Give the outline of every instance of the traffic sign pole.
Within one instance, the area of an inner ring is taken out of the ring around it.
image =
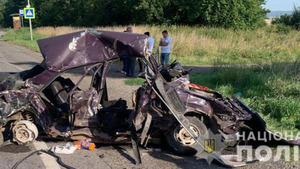
[[[29,19],[30,31],[31,36],[31,40],[33,40],[32,27],[31,19]]]
[[[30,29],[31,40],[33,40],[32,27],[31,19],[29,19],[29,23]],[[27,7],[30,8],[30,0],[28,0],[28,4]]]

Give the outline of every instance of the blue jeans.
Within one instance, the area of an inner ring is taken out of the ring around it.
[[[123,66],[122,71],[127,72],[128,72],[129,66],[129,58],[128,57],[124,57],[122,58]]]
[[[132,77],[134,76],[135,70],[135,66],[136,58],[134,57],[130,57],[129,60],[128,69],[127,76]]]
[[[161,58],[160,56],[161,64],[165,66],[169,65],[170,57],[170,53],[161,53]]]

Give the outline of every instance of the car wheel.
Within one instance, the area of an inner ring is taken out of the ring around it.
[[[4,133],[0,132],[0,145],[1,147],[4,142],[4,139],[3,134]]]
[[[183,127],[179,124],[178,124],[171,128],[166,135],[166,140],[168,145],[173,152],[180,155],[194,155],[197,151],[192,146],[196,143]],[[186,118],[189,120],[190,124],[190,128],[194,133],[196,136],[203,135],[207,133],[207,128],[205,125],[199,118],[187,116]]]

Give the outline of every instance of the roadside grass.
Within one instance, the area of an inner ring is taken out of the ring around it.
[[[228,97],[229,97],[233,94],[241,93],[240,98],[262,115],[263,119],[267,121],[268,128],[273,131],[282,132],[288,132],[293,131],[296,136],[300,129],[300,60],[293,62],[279,62],[270,64],[250,66],[243,66],[239,65],[222,67],[216,68],[215,72],[204,74],[191,74],[191,82],[207,86],[212,89],[219,92]]]
[[[160,39],[162,30],[167,29],[172,37],[173,41],[172,47],[171,60],[175,60],[179,61],[184,65],[208,65],[216,63],[223,64],[231,64],[233,63],[244,64],[268,63],[289,60],[290,61],[294,61],[299,58],[300,48],[300,31],[293,30],[285,31],[277,25],[267,26],[261,29],[244,31],[245,30],[235,30],[219,28],[190,26],[170,26],[132,25],[134,33],[142,33],[149,31],[155,40],[155,47],[157,47]],[[60,27],[41,27],[36,29],[36,32],[48,36],[53,36],[92,28]],[[96,29],[118,31],[124,31],[125,26],[114,26],[110,27],[93,27]]]
[[[35,30],[33,30],[33,39],[31,42],[30,35],[30,29],[28,28],[23,28],[19,30],[7,29],[7,33],[2,36],[1,39],[3,39],[11,43],[18,45],[24,46],[34,51],[39,52],[39,49],[36,40],[45,38],[48,36],[40,34],[35,32]]]
[[[125,84],[128,85],[132,86],[135,85],[139,85],[139,86],[143,84],[145,81],[144,79],[137,77],[133,78],[124,80]]]

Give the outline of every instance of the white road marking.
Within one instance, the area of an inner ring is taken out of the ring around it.
[[[46,169],[60,169],[60,167],[57,162],[55,158],[46,154],[45,155],[44,153],[40,155],[40,157],[44,165],[45,165]],[[45,142],[41,141],[34,141],[33,144],[37,151],[38,150],[45,149],[49,149]]]

